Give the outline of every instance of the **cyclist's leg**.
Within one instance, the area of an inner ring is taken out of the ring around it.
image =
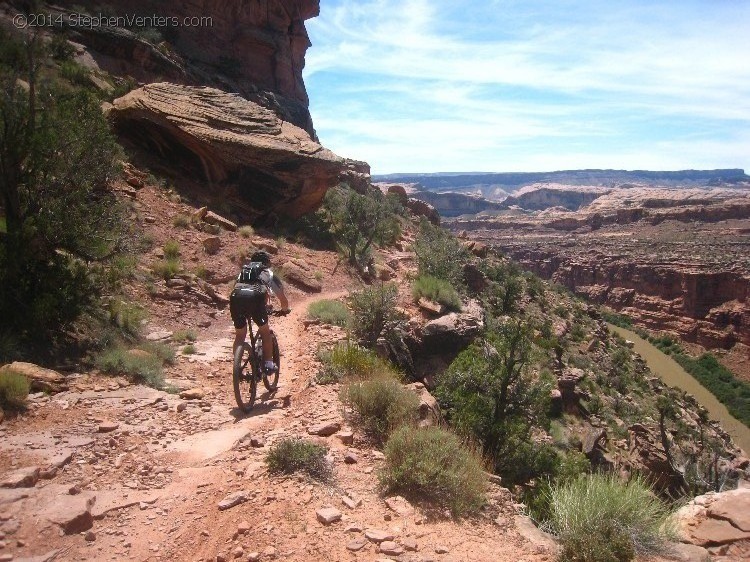
[[[247,300],[242,294],[237,291],[233,291],[230,297],[230,313],[235,329],[235,338],[233,346],[233,355],[236,350],[245,340],[247,333]]]
[[[258,293],[258,295],[253,307],[251,317],[258,327],[258,332],[261,338],[263,349],[263,359],[266,364],[272,361],[272,343],[268,321],[268,316],[266,308],[266,302],[267,292],[263,290]]]
[[[273,349],[272,340],[270,332],[270,327],[267,322],[265,325],[259,328],[259,333],[262,337],[263,357],[265,362],[272,361],[273,357],[272,358]]]

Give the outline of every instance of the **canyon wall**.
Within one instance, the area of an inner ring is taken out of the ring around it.
[[[525,268],[544,278],[558,283],[589,300],[628,314],[647,328],[674,332],[684,339],[711,348],[730,348],[738,343],[750,346],[750,278],[738,272],[726,271],[710,271],[688,264],[637,263],[616,257],[593,252],[588,258],[580,255],[570,256],[549,250],[505,247],[501,249]]]

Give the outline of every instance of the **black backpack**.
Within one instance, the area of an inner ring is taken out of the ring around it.
[[[267,268],[262,262],[250,262],[249,264],[243,265],[242,269],[237,279],[237,282],[250,285],[257,285],[263,282],[260,277],[261,272]]]

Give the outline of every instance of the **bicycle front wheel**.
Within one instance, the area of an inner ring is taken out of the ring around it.
[[[256,397],[257,387],[255,372],[256,366],[253,360],[253,351],[250,345],[244,343],[235,350],[234,358],[233,379],[233,383],[235,398],[239,409],[246,413],[252,409]]]
[[[271,330],[271,334],[273,346],[273,360],[277,368],[274,372],[267,373],[265,369],[263,371],[263,381],[267,390],[271,391],[276,389],[278,385],[280,366],[280,356],[278,342],[275,333]]]

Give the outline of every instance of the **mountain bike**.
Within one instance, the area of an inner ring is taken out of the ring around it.
[[[236,401],[240,410],[246,413],[252,409],[256,397],[258,381],[262,380],[265,387],[269,392],[277,389],[280,367],[280,358],[278,342],[275,333],[271,329],[272,344],[273,348],[272,357],[277,369],[270,371],[265,369],[263,357],[262,338],[253,328],[252,320],[248,319],[250,342],[245,341],[235,350],[233,366],[233,386]],[[285,316],[289,311],[269,311],[268,316]]]

